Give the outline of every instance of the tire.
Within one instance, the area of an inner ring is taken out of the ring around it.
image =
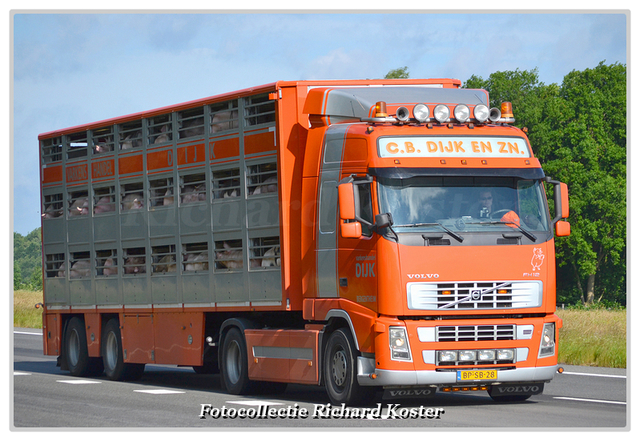
[[[325,347],[323,362],[323,369],[325,388],[332,404],[339,405],[343,403],[347,405],[363,404],[368,402],[375,396],[376,388],[360,386],[357,380],[357,351],[351,333],[345,328],[340,328],[330,334]]]
[[[102,370],[102,363],[100,358],[96,357],[89,357],[87,344],[85,324],[81,318],[77,317],[72,317],[69,321],[65,332],[64,345],[64,353],[66,364],[72,376],[82,377],[99,375]]]
[[[245,395],[254,390],[255,382],[249,380],[248,375],[248,362],[246,344],[242,331],[236,327],[232,327],[225,335],[222,346],[220,369],[221,373],[222,381],[226,390],[230,393],[236,395]]]
[[[118,319],[110,319],[107,323],[102,332],[102,354],[105,374],[110,380],[117,381],[135,380],[140,378],[143,374],[145,365],[141,364],[125,363],[124,360],[121,336]]]

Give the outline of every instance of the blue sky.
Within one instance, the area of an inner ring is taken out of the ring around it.
[[[451,77],[466,81],[472,74],[486,78],[495,71],[538,69],[540,82],[561,84],[564,75],[572,71],[595,67],[599,62],[627,64],[627,16],[618,11],[543,13],[435,13],[431,12],[331,13],[139,13],[23,13],[15,10],[12,15],[13,59],[12,82],[13,230],[24,235],[40,226],[40,202],[38,182],[38,134],[49,131],[282,80],[382,78],[391,69],[407,66],[411,77]]]

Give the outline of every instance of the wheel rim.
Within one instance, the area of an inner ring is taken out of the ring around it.
[[[233,385],[239,382],[240,376],[241,356],[240,347],[236,341],[231,341],[228,348],[227,352],[226,361],[227,374],[228,378]]]
[[[347,360],[346,355],[344,349],[340,348],[341,349],[337,350],[333,356],[331,370],[333,381],[336,386],[341,387],[345,384],[347,376]]]
[[[70,333],[69,338],[68,351],[69,361],[71,365],[75,367],[78,363],[80,358],[80,339],[77,332],[74,328]]]
[[[118,343],[115,335],[112,331],[107,334],[107,338],[105,346],[105,353],[104,360],[105,366],[108,370],[113,371],[116,367],[118,355]]]

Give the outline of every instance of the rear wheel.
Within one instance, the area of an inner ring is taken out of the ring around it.
[[[64,349],[65,360],[70,372],[73,376],[92,376],[100,374],[102,370],[102,363],[100,358],[96,357],[89,357],[87,344],[85,324],[81,318],[77,317],[72,317],[69,321],[65,332]]]
[[[337,405],[343,403],[350,405],[365,403],[373,399],[377,389],[370,387],[364,387],[360,386],[357,380],[357,351],[351,333],[345,328],[340,328],[329,335],[324,354],[323,372],[324,374],[325,388],[332,403]]]
[[[220,367],[222,379],[226,389],[229,393],[237,395],[243,395],[248,393],[252,390],[255,383],[249,380],[248,375],[248,362],[246,344],[242,331],[234,326],[225,335],[222,346],[222,358]]]
[[[144,371],[145,364],[124,363],[124,359],[121,336],[118,319],[110,319],[107,323],[103,330],[102,337],[102,350],[104,369],[105,373],[109,379],[116,381],[135,380],[141,377]]]

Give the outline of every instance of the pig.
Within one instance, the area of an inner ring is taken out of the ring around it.
[[[128,135],[121,144],[120,147],[121,150],[126,150],[131,149],[135,147],[139,147],[142,145],[142,141],[139,139],[141,136],[141,131],[137,131]]]
[[[49,205],[45,207],[45,212],[41,216],[45,219],[49,219],[56,218],[61,216],[63,211],[60,209],[56,210],[53,206],[54,205]]]
[[[126,195],[123,199],[122,204],[122,211],[126,211],[144,208],[144,199],[142,193],[131,193]]]
[[[159,273],[176,272],[176,264],[173,255],[165,255],[159,260],[157,264],[154,265],[153,270],[154,273]]]
[[[71,267],[69,273],[69,277],[72,279],[86,277],[90,277],[91,273],[91,265],[89,260],[77,260]]]
[[[141,274],[146,273],[145,256],[131,256],[125,259],[124,270],[124,274]]]
[[[165,193],[164,195],[163,202],[163,206],[173,205],[174,203],[174,199],[173,195],[172,190],[171,188],[168,188]]]
[[[201,271],[208,270],[208,257],[207,252],[201,252],[199,253],[188,253],[184,255],[184,271],[188,271],[190,272],[197,271]]]
[[[199,117],[189,120],[185,121],[182,126],[182,130],[180,130],[180,137],[184,138],[196,136],[200,136],[204,135],[204,117]]]
[[[264,182],[255,188],[252,194],[256,195],[257,194],[263,194],[268,193],[277,192],[277,176],[272,176],[267,178]]]
[[[280,252],[280,246],[275,246],[266,251],[263,257],[261,265],[263,267],[280,266],[281,257],[275,257],[278,256]]]
[[[69,216],[87,215],[89,212],[89,203],[87,197],[81,197],[73,201],[69,209]]]
[[[153,143],[153,144],[157,144],[164,143],[170,141],[170,138],[168,133],[170,129],[168,125],[163,125],[160,130],[161,134],[156,137]]]
[[[57,277],[61,277],[62,278],[66,277],[65,262],[62,262],[58,268]]]
[[[242,250],[234,250],[224,241],[223,246],[225,250],[216,252],[216,259],[219,264],[224,268],[232,269],[239,268],[243,268],[243,257]]]
[[[234,125],[234,121],[237,117],[237,111],[226,111],[215,114],[211,119],[210,132],[212,134],[222,131],[232,129]]]
[[[194,186],[189,185],[184,187],[183,191],[182,200],[182,204],[192,203],[197,202],[204,201],[206,200],[205,187],[204,183]]]
[[[115,204],[110,196],[102,196],[97,202],[94,208],[94,214],[102,213],[111,212],[115,211]]]
[[[104,261],[103,268],[103,275],[107,276],[116,275],[118,274],[117,261],[115,258],[109,257]]]

